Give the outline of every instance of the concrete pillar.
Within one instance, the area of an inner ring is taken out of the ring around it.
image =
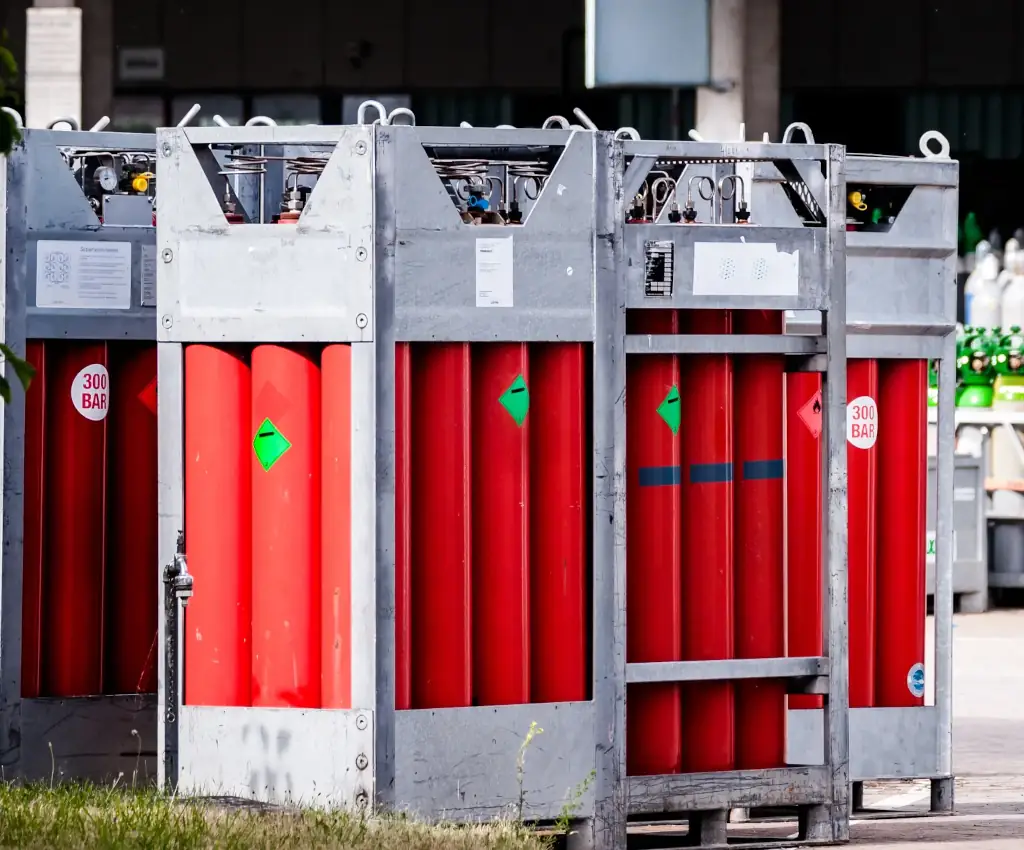
[[[779,140],[780,0],[710,0],[710,55],[712,86],[697,88],[696,107],[697,130],[707,140],[737,140],[741,121],[746,123],[746,140],[759,140],[766,131],[774,142]]]
[[[25,102],[25,123],[27,127],[45,127],[56,117],[69,117],[79,123],[81,116],[81,17],[72,0],[34,0],[33,6],[26,11],[26,50],[24,72]]]
[[[27,126],[44,126],[60,114],[76,118],[84,130],[112,111],[114,82],[114,17],[113,0],[42,0],[34,0],[33,7],[51,9],[80,8],[80,54],[71,61],[67,47],[61,40],[65,36],[55,31],[46,34],[37,29],[28,39],[25,73]]]

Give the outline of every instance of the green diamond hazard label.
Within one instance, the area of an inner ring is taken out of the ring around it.
[[[499,399],[499,403],[503,406],[512,417],[518,427],[522,427],[529,409],[529,393],[524,377],[520,373]]]
[[[677,434],[681,423],[680,395],[677,386],[672,386],[666,396],[657,409],[658,414],[670,428],[673,434]]]
[[[269,471],[291,447],[291,443],[277,428],[268,417],[263,422],[258,429],[253,439],[253,447],[257,458],[265,471]]]

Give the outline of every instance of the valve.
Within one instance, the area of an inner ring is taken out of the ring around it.
[[[170,564],[164,568],[164,582],[169,595],[181,602],[183,607],[187,606],[188,600],[193,594],[193,578],[188,571],[186,557],[184,550],[183,533],[179,532],[177,543],[177,550]]]

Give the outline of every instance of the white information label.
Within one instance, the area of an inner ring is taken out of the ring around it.
[[[870,449],[876,444],[878,429],[878,411],[876,401],[869,396],[860,396],[847,403],[847,437],[850,445],[862,449]]]
[[[131,306],[131,242],[101,242],[39,241],[37,246],[36,291],[36,306],[42,308],[109,310],[128,310]]]
[[[513,238],[509,236],[504,238],[477,238],[476,243],[476,307],[513,307]]]
[[[100,421],[106,418],[109,407],[109,375],[105,366],[101,364],[92,364],[80,370],[72,382],[71,391],[71,397],[77,411],[85,418],[91,421]]]
[[[707,296],[768,296],[793,297],[799,295],[799,252],[779,252],[775,243],[697,243],[694,247],[693,294]]]
[[[953,499],[957,502],[970,502],[975,501],[976,495],[976,489],[972,487],[954,487]]]
[[[156,307],[157,250],[155,245],[143,245],[141,249],[141,266],[140,270],[141,280],[141,307]]]

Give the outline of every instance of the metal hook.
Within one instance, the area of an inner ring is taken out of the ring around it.
[[[24,123],[21,115],[15,109],[5,106],[0,108],[0,110],[9,115],[13,118],[15,125],[19,130],[24,128]]]
[[[921,137],[919,143],[919,147],[924,157],[928,159],[949,159],[951,147],[947,138],[940,132],[936,130],[932,130],[924,133]],[[931,149],[930,142],[935,141],[939,143],[940,149],[937,153]]]
[[[363,126],[366,122],[366,113],[369,108],[374,108],[377,112],[382,124],[387,122],[387,109],[379,101],[373,100],[368,100],[361,103],[357,111],[357,118],[356,123]]]
[[[622,140],[641,141],[641,136],[635,128],[629,127],[622,127],[615,131],[614,138],[618,140]]]
[[[408,118],[409,122],[408,126],[416,126],[416,119],[414,114],[411,109],[404,107],[397,107],[390,112],[382,122],[381,124],[394,125],[394,119],[399,116],[404,116]]]
[[[599,131],[597,126],[581,108],[574,108],[573,112],[583,126],[587,129],[593,131]]]
[[[109,116],[102,116],[89,130],[89,132],[99,132],[105,129],[109,125],[111,120]]]
[[[200,103],[195,103],[186,113],[182,119],[178,122],[177,126],[182,127],[187,126],[196,115],[200,112],[201,108]]]
[[[212,115],[212,121],[217,125],[222,128],[226,128],[231,126],[223,117],[218,114]]]
[[[80,131],[80,126],[74,118],[70,117],[58,117],[48,124],[47,129],[52,130],[56,129],[56,125],[63,123],[68,125],[72,131]]]
[[[811,145],[815,144],[814,136],[808,124],[801,122],[792,122],[785,130],[782,137],[782,144],[788,144],[793,143],[792,140],[793,133],[798,130],[802,132],[804,137],[804,143]]]
[[[543,123],[541,129],[555,129],[570,130],[571,128],[570,124],[567,119],[562,116],[554,115],[547,118]]]
[[[258,126],[267,126],[274,127],[278,126],[276,121],[266,116],[254,116],[245,122],[245,127]]]

